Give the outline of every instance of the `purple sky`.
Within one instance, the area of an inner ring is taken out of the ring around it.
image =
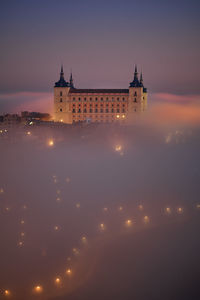
[[[0,113],[5,105],[6,97],[11,94],[28,92],[41,93],[52,93],[54,82],[58,80],[61,62],[64,66],[65,76],[68,80],[71,67],[73,70],[75,85],[83,88],[104,87],[127,88],[133,76],[133,67],[137,62],[139,70],[143,69],[144,81],[150,92],[156,93],[185,94],[200,94],[200,62],[199,55],[200,51],[199,32],[200,22],[199,17],[200,1],[177,0],[159,1],[154,0],[132,1],[127,0],[123,1],[92,1],[88,0],[82,1],[53,1],[49,0],[37,1],[14,0],[9,2],[2,1],[0,7],[0,32],[1,36],[0,77]]]

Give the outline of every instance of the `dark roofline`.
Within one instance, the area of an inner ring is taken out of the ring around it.
[[[103,93],[107,94],[111,93],[115,93],[128,94],[129,93],[129,89],[70,89],[70,92],[71,94],[76,93],[74,94],[79,93]]]

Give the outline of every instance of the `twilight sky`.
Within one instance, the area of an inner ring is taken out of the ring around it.
[[[188,94],[200,94],[200,61],[199,57],[200,49],[199,29],[200,25],[199,13],[200,2],[196,0],[172,0],[164,1],[150,0],[136,1],[132,0],[114,1],[110,0],[104,1],[79,0],[73,1],[64,0],[50,1],[13,0],[0,2],[0,32],[1,36],[0,77],[0,104],[12,95],[25,92],[40,93],[51,93],[53,89],[53,83],[58,80],[61,61],[64,65],[65,77],[69,76],[72,67],[76,87],[113,87],[126,88],[133,77],[133,65],[137,62],[139,69],[143,70],[145,84],[151,93]]]

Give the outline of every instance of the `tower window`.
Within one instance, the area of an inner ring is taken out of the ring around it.
[[[62,96],[63,95],[61,90],[60,92],[60,96]]]
[[[62,102],[62,98],[60,98],[60,102]]]
[[[138,99],[134,98],[134,102],[137,102],[137,100]]]
[[[60,108],[60,112],[62,112],[62,108]]]
[[[134,96],[137,96],[137,92],[135,90]]]
[[[81,98],[78,98],[79,101],[81,101]]]

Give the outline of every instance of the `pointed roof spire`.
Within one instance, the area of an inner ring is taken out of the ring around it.
[[[134,78],[132,82],[130,83],[130,87],[139,87],[140,85],[139,79],[138,78],[137,65],[135,65]]]
[[[140,85],[143,86],[143,76],[141,71],[140,80]]]
[[[63,64],[61,64],[60,79],[59,81],[55,83],[55,87],[68,87],[69,85],[69,83],[65,81],[64,77]]]
[[[70,81],[70,87],[73,88],[74,88],[73,79],[72,73],[72,69],[71,68]]]

